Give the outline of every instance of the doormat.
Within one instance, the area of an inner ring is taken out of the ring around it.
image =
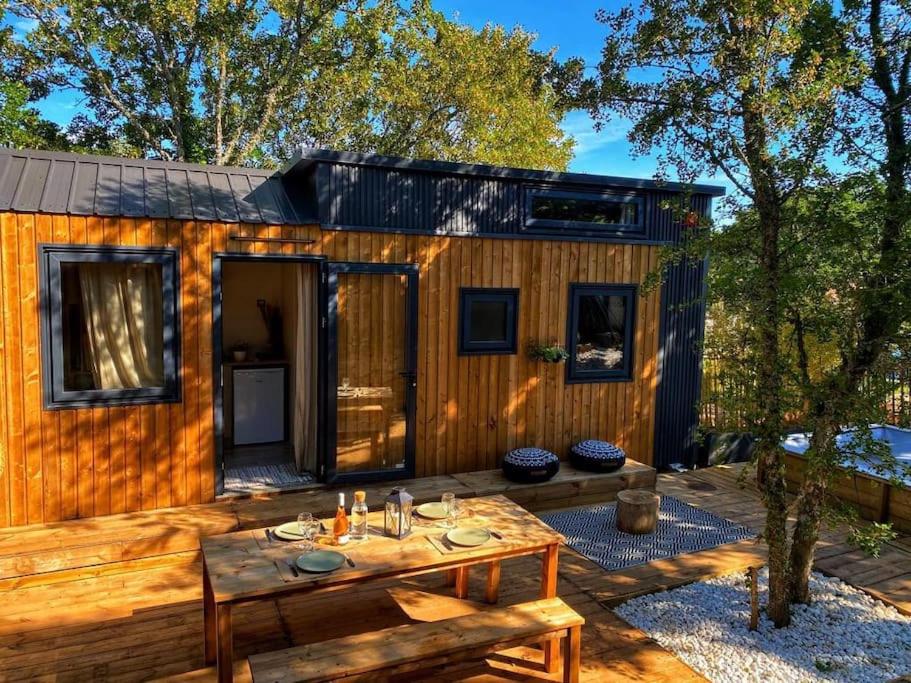
[[[230,467],[225,469],[225,493],[231,493],[296,488],[310,484],[315,483],[315,477],[308,472],[299,473],[294,465],[290,463]]]
[[[755,533],[748,528],[687,504],[671,496],[661,496],[658,521],[655,533],[638,535],[624,533],[616,529],[616,503],[611,503],[541,515],[541,520],[564,535],[569,546],[608,571],[614,571],[645,563],[712,548],[721,545],[755,537]]]

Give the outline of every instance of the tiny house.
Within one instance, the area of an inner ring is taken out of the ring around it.
[[[692,460],[701,367],[703,263],[672,265],[660,287],[643,287],[645,276],[657,267],[660,246],[678,242],[685,228],[674,205],[707,216],[720,187],[428,161],[306,149],[279,171],[0,149],[0,527],[206,502],[235,490],[404,478],[496,468],[505,451],[532,444],[564,456],[573,442],[590,437],[616,442],[633,458],[659,467]],[[568,353],[564,363],[541,359],[558,346]]]

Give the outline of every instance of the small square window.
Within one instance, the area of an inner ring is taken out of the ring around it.
[[[177,296],[177,252],[172,249],[158,249],[45,245],[41,249],[42,341],[45,405],[49,408],[114,405],[176,401],[179,397],[178,364],[179,340]]]
[[[574,284],[570,286],[570,300],[567,347],[570,357],[567,366],[567,383],[631,380],[633,351],[632,345],[635,315],[635,285],[608,285]]]
[[[460,326],[459,355],[481,354],[516,354],[518,289],[461,288],[460,293]]]

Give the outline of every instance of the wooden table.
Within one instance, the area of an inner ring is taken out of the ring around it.
[[[261,549],[253,530],[202,538],[205,660],[208,665],[217,664],[218,681],[231,681],[233,677],[232,607],[237,604],[295,593],[308,593],[335,590],[375,580],[407,577],[431,572],[454,571],[456,596],[466,598],[469,567],[488,563],[487,599],[496,602],[501,561],[508,558],[541,553],[543,557],[540,596],[544,598],[556,597],[557,588],[558,550],[564,538],[527,511],[502,495],[463,500],[463,507],[469,511],[464,525],[482,525],[500,533],[504,538],[464,552],[442,553],[426,537],[441,537],[446,530],[430,525],[414,526],[411,536],[401,541],[382,536],[383,511],[371,513],[367,519],[372,532],[367,540],[349,543],[341,549],[357,564],[355,568],[346,566],[328,575],[302,576],[299,580],[285,581],[276,566],[275,561],[292,560],[300,554],[291,544],[276,543]],[[555,672],[559,664],[559,650],[555,642],[546,642],[545,659],[548,671]]]

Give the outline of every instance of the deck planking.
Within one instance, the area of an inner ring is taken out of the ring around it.
[[[200,562],[197,553],[184,551],[132,560],[19,577],[20,584],[2,583],[5,610],[0,616],[0,680],[80,681],[85,680],[130,681],[156,679],[211,682],[215,672],[203,666]],[[764,546],[750,540],[609,573],[568,548],[561,549],[557,594],[584,617],[582,667],[582,681],[697,681],[703,679],[647,636],[620,619],[608,608],[632,597],[763,563]],[[442,576],[434,574],[349,592],[345,591],[307,598],[292,596],[240,606],[234,618],[238,680],[250,680],[245,658],[250,654],[337,637],[362,630],[449,616],[484,607],[485,573],[477,570],[470,575],[468,601],[455,601]],[[846,544],[844,530],[826,531],[819,550],[819,567],[907,609],[911,583],[911,539],[906,534],[887,546],[880,559],[868,559]],[[682,474],[657,475],[657,490],[758,530],[762,525],[762,507],[754,487],[738,488],[739,466]],[[519,647],[478,663],[468,663],[425,673],[424,680],[490,682],[548,679],[540,671],[540,650]],[[156,528],[149,517],[112,517],[110,525],[83,519],[78,532],[53,525],[32,529],[35,539],[64,548],[70,533],[92,533],[108,542],[137,543],[123,535],[148,535],[142,541],[155,547],[167,547],[170,539],[155,539]],[[537,598],[541,565],[536,557],[504,561],[502,569],[501,604],[511,604]],[[287,511],[300,502],[284,496],[245,502],[224,518],[203,515],[214,528],[241,517],[253,525]],[[167,520],[167,529],[184,529],[193,523],[196,510],[183,509]],[[572,498],[555,502],[554,508],[573,505]],[[428,484],[431,489],[442,483],[436,479]]]

